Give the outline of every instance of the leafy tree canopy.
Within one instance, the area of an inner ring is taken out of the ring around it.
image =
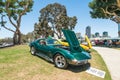
[[[116,23],[120,23],[120,0],[93,0],[93,1],[89,3],[89,7],[93,10],[91,11],[90,12],[92,18],[97,18],[110,19],[116,22]]]
[[[35,32],[39,34],[40,35],[45,35],[46,38],[48,35],[55,34],[59,37],[57,38],[61,38],[62,35],[61,30],[62,29],[72,29],[70,30],[74,29],[75,26],[77,22],[77,18],[74,16],[75,17],[71,17],[67,16],[67,12],[65,6],[62,5],[57,3],[53,3],[55,4],[48,4],[47,6],[40,10],[40,12],[39,23],[36,23],[35,26]]]
[[[13,32],[14,34],[14,38],[13,36],[14,42],[12,43],[17,44],[21,44],[21,33],[20,28],[22,16],[25,15],[31,11],[32,11],[33,1],[34,0],[0,0],[0,9],[1,19],[1,23],[0,21],[1,27],[2,27],[8,30]],[[9,28],[4,24],[7,22],[5,22],[3,17],[6,16],[7,16],[7,17],[9,21],[13,26],[15,29],[14,31],[13,28]]]

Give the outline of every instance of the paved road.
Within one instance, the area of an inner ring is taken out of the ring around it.
[[[101,47],[93,47],[94,49],[98,51],[98,52],[102,57],[106,64],[110,72],[112,79],[113,80],[120,80],[120,50],[113,49],[109,48]]]

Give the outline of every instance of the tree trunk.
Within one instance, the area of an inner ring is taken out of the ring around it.
[[[120,37],[120,23],[118,23],[118,37]]]
[[[59,40],[60,38],[61,40],[62,36],[60,32],[58,36],[57,34]]]
[[[114,16],[116,17],[112,18],[112,22],[113,21],[117,23],[120,23],[120,17],[118,16]]]
[[[56,35],[58,38],[59,40],[60,38],[60,37],[58,33],[54,31]]]
[[[17,29],[14,34],[13,40],[13,44],[16,45],[20,45],[21,43],[21,33],[19,29]]]

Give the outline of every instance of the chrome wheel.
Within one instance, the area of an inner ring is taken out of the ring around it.
[[[35,55],[36,51],[34,47],[31,47],[30,51],[32,55]]]
[[[54,62],[56,67],[64,69],[67,68],[68,65],[66,60],[65,57],[59,54],[57,54],[54,59]]]

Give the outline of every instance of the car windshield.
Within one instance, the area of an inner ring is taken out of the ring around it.
[[[58,40],[54,39],[48,39],[46,40],[48,45],[60,44],[60,42]]]

